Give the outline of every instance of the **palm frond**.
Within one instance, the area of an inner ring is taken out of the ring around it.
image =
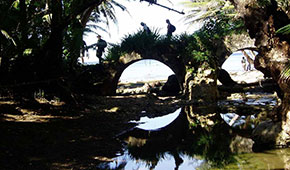
[[[279,80],[287,83],[290,82],[290,64],[287,66],[286,66],[280,74],[280,79]]]
[[[233,18],[234,17],[236,16],[236,13],[234,9],[234,6],[229,2],[225,0],[198,0],[192,1],[193,0],[189,1],[183,2],[180,3],[190,10],[186,13],[188,13],[188,15],[184,17],[184,21],[186,21],[190,24],[192,24],[209,19],[214,18],[220,14],[223,14]]]
[[[115,6],[116,6],[122,10],[128,12],[127,8],[123,5],[115,1],[110,2]]]
[[[114,0],[106,0],[98,6],[97,7],[93,12],[89,19],[89,21],[97,24],[90,24],[86,25],[86,28],[84,34],[91,33],[89,32],[96,33],[98,29],[99,30],[108,33],[109,35],[111,34],[103,27],[110,28],[110,23],[115,23],[113,24],[118,25],[118,20],[116,15],[116,11],[115,9],[116,7],[122,9],[120,10],[126,11],[128,12],[125,6],[119,3]],[[100,25],[103,25],[104,27],[98,26]],[[94,30],[89,30],[92,29]]]
[[[290,24],[287,25],[277,30],[277,34],[278,33],[286,35],[284,34],[290,34]]]

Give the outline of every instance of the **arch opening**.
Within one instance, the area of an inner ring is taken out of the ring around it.
[[[120,95],[129,94],[134,94],[157,93],[159,96],[162,92],[164,95],[168,95],[164,91],[164,86],[168,85],[168,81],[172,76],[174,80],[171,78],[170,82],[168,89],[176,92],[175,86],[177,85],[179,90],[175,93],[179,93],[180,89],[179,83],[174,72],[170,67],[163,63],[157,60],[153,59],[143,59],[130,63],[125,69],[122,73],[119,79],[117,88],[116,93]],[[173,93],[170,94],[173,95]]]
[[[276,89],[276,86],[272,79],[265,78],[263,73],[258,70],[254,69],[254,62],[256,55],[257,57],[258,52],[249,50],[242,50],[234,52],[223,64],[221,68],[228,72],[231,78],[235,83],[221,90],[222,92],[226,92],[226,98],[221,101],[222,104],[226,105],[226,109],[223,110],[220,114],[222,119],[231,126],[235,128],[244,129],[254,129],[259,121],[266,118],[267,113],[274,109],[274,107],[278,105],[279,101],[277,94],[275,93]]]
[[[243,84],[247,83],[251,83],[263,80],[264,79],[263,74],[263,73],[259,71],[254,68],[254,63],[255,57],[258,53],[258,52],[251,50],[240,50],[231,54],[222,65],[222,69],[226,70],[230,75],[233,80],[238,83],[243,83]]]

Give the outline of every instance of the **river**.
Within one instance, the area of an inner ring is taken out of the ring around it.
[[[237,133],[232,133],[233,129],[228,125],[228,121],[221,116],[217,115],[213,115],[210,119],[217,123],[210,125],[202,125],[202,119],[191,111],[200,109],[188,107],[178,109],[174,112],[164,116],[153,118],[144,117],[137,121],[133,121],[130,123],[136,123],[136,127],[119,135],[118,138],[124,142],[124,151],[119,153],[117,157],[113,158],[111,162],[98,165],[99,169],[147,170],[163,170],[176,169],[180,170],[211,169],[250,170],[262,169],[267,170],[289,169],[290,165],[289,159],[290,153],[290,149],[282,149],[268,150],[257,153],[250,151],[253,144],[250,138],[242,137]],[[240,124],[246,123],[240,119],[235,123]]]

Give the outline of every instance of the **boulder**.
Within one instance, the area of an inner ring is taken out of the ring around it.
[[[230,147],[231,151],[234,153],[251,153],[252,151],[252,149],[254,142],[252,139],[244,137],[238,135],[234,137],[231,142]]]
[[[237,84],[231,77],[229,73],[225,70],[224,69],[220,69],[218,72],[218,80],[225,86],[233,86]]]
[[[177,79],[176,75],[170,75],[167,80],[167,81],[162,87],[162,89],[161,94],[164,95],[170,95],[168,96],[174,95],[178,95],[181,89],[179,83],[178,79]]]
[[[260,123],[254,130],[252,134],[252,139],[253,139],[255,143],[253,149],[254,151],[258,151],[267,149],[274,148],[276,145],[276,140],[280,133],[282,129],[281,126],[282,126],[281,122],[273,122],[272,120],[268,120]]]

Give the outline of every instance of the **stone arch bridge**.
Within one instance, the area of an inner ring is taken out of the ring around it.
[[[103,65],[99,65],[93,66],[97,68],[95,73],[98,78],[97,82],[94,82],[94,89],[98,91],[97,93],[103,95],[115,95],[119,80],[123,72],[127,67],[136,62],[145,59],[151,59],[156,60],[168,66],[175,74],[179,82],[181,89],[184,89],[184,82],[186,82],[186,69],[188,65],[184,59],[185,56],[181,56],[177,51],[176,47],[168,45],[170,46],[163,46],[162,49],[155,48],[153,49],[148,49],[141,51],[135,51],[128,53],[123,54],[119,59],[120,60],[110,63],[103,63]],[[216,48],[213,50],[216,55],[218,66],[221,66],[230,55],[234,52],[240,49],[251,48],[255,48],[254,41],[244,34],[239,35],[231,35],[220,41],[215,44]]]
[[[111,64],[105,64],[103,65],[105,76],[106,74],[104,81],[102,82],[101,91],[100,91],[102,95],[111,95],[115,94],[119,80],[123,72],[127,67],[136,62],[142,60],[147,59],[151,59],[156,60],[164,64],[170,68],[175,74],[180,84],[181,89],[182,88],[182,84],[184,81],[186,70],[185,64],[182,57],[177,54],[173,52],[159,54],[161,53],[154,52],[150,51],[152,52],[145,53],[141,53],[133,52],[125,54],[120,57],[119,61],[116,62]],[[138,73],[134,73],[137,74],[138,76]]]

